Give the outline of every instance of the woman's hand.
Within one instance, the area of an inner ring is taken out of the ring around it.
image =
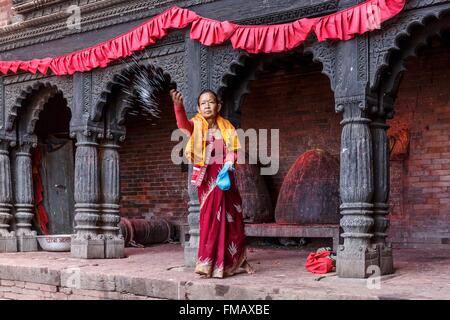
[[[228,171],[235,171],[235,169],[233,165],[233,162],[231,161],[226,161],[225,163],[228,167]]]
[[[183,105],[183,98],[182,93],[174,89],[173,89],[171,90],[170,91],[170,95],[174,104],[179,105]]]

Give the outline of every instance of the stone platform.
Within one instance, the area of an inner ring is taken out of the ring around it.
[[[85,260],[72,258],[69,253],[32,252],[28,253],[0,253],[0,299],[450,299],[450,249],[433,250],[401,249],[394,250],[396,271],[394,275],[366,280],[338,278],[335,273],[316,275],[307,272],[304,267],[306,257],[311,249],[249,248],[249,260],[256,270],[254,275],[241,274],[225,279],[202,279],[193,273],[193,269],[183,267],[183,248],[178,244],[165,244],[141,249],[133,248],[126,248],[127,258],[108,260]]]

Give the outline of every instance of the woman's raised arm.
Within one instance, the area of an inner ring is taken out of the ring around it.
[[[193,131],[193,122],[187,118],[183,103],[183,98],[181,92],[175,90],[171,90],[170,93],[172,99],[174,104],[174,109],[178,128],[188,135],[191,135]]]

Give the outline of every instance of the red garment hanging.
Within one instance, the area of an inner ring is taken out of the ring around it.
[[[48,235],[49,233],[47,226],[49,221],[47,213],[43,203],[44,199],[44,190],[43,186],[40,172],[40,168],[42,157],[40,146],[32,150],[32,174],[34,189],[35,208],[37,212],[40,228],[43,234]]]

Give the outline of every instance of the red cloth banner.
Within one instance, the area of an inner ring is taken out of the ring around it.
[[[123,34],[95,46],[61,56],[51,58],[35,59],[27,61],[0,61],[0,72],[4,74],[24,71],[34,73],[39,72],[45,74],[50,70],[56,75],[70,75],[76,72],[85,72],[99,67],[103,68],[113,61],[127,57],[140,50],[155,43],[166,35],[169,29],[182,29],[191,24],[190,37],[207,46],[222,44],[229,39],[235,49],[242,49],[252,54],[288,51],[300,45],[314,31],[319,41],[332,40],[348,40],[360,34],[380,28],[380,24],[402,12],[407,0],[370,0],[338,12],[318,18],[303,18],[290,23],[277,25],[245,26],[234,24],[228,21],[221,22],[199,16],[193,11],[177,7],[173,7],[154,17],[143,24]]]

